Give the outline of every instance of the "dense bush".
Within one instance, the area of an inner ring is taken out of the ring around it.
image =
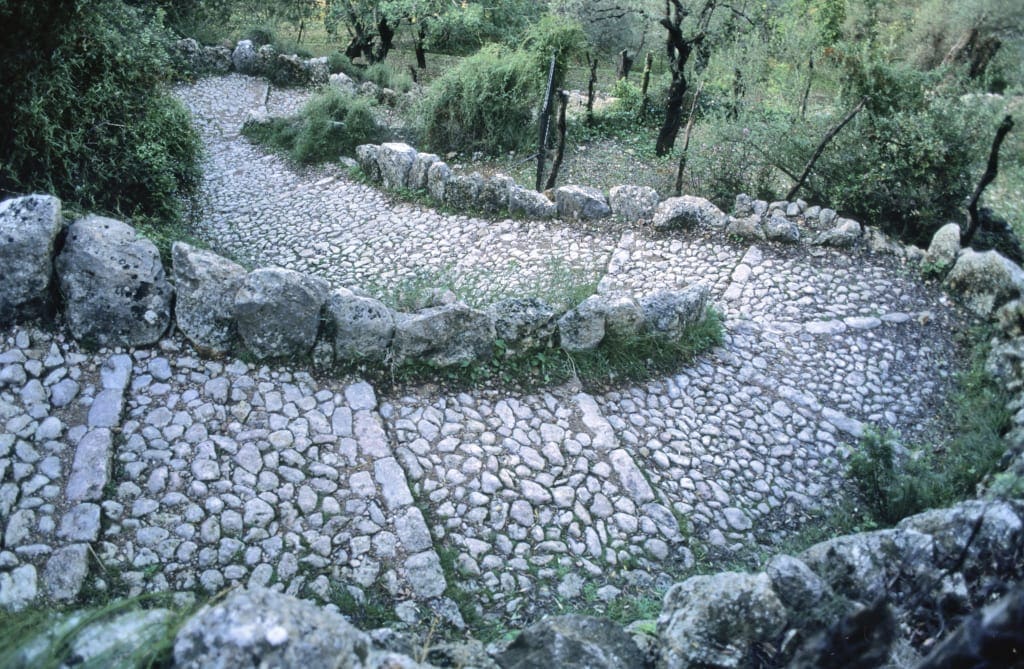
[[[310,99],[297,116],[290,118],[275,118],[265,122],[249,121],[243,126],[243,134],[254,140],[286,153],[292,160],[304,164],[314,164],[336,159],[342,155],[353,155],[358,144],[379,142],[382,137],[382,130],[375,121],[368,102],[333,88],[327,88]]]
[[[492,44],[466,59],[432,83],[419,110],[424,141],[433,151],[480,150],[493,154],[506,150],[523,148],[533,136],[533,109],[538,106],[544,85],[543,76],[533,66],[533,61],[520,53]]]
[[[0,98],[0,192],[45,191],[82,207],[130,216],[144,215],[169,220],[179,217],[182,197],[192,191],[199,181],[198,154],[201,146],[183,107],[163,88],[170,71],[165,46],[168,36],[158,21],[117,0],[52,0],[28,3],[0,0],[0,24],[5,25],[5,39],[0,46],[0,59],[4,64]]]

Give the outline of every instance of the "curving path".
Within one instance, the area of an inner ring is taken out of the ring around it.
[[[175,338],[156,349],[85,356],[58,334],[18,329],[0,333],[0,508],[5,542],[0,553],[0,604],[69,593],[66,574],[86,564],[85,586],[216,591],[232,583],[264,583],[322,600],[340,602],[383,593],[403,621],[460,620],[458,605],[478,605],[485,613],[527,617],[581,597],[608,601],[649,586],[665,584],[694,563],[694,552],[733,556],[783,540],[811,514],[841,499],[841,462],[866,425],[892,427],[909,440],[941,439],[944,427],[935,414],[964,359],[952,336],[967,319],[895,256],[765,244],[750,246],[693,234],[667,236],[615,223],[584,228],[559,222],[488,221],[395,202],[332,167],[298,171],[237,136],[242,120],[268,98],[264,82],[235,75],[202,80],[177,90],[194,115],[208,148],[201,234],[223,251],[260,265],[278,264],[389,295],[411,281],[445,280],[482,302],[509,294],[559,295],[569,281],[598,282],[601,289],[645,293],[657,287],[704,281],[726,319],[726,342],[674,376],[593,396],[565,387],[526,395],[489,388],[452,396],[429,389],[386,398],[358,379],[317,379],[307,373],[231,361],[202,360]],[[273,90],[267,107],[273,115],[297,108],[306,93]],[[90,465],[89,454],[111,459],[107,478]]]

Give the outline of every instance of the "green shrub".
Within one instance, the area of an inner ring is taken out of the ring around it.
[[[317,94],[309,100],[297,116],[285,119],[279,118],[262,123],[249,121],[243,127],[243,134],[253,140],[285,153],[294,161],[304,164],[314,164],[336,159],[342,155],[353,155],[356,145],[380,141],[384,133],[374,118],[368,102],[330,87]]]
[[[453,150],[482,150],[492,154],[525,147],[533,137],[533,108],[539,105],[544,83],[530,60],[519,53],[497,45],[490,45],[462,61],[431,84],[419,111],[424,143],[433,150],[441,152]]]
[[[329,70],[332,74],[343,73],[353,78],[357,78],[359,68],[357,68],[345,54],[339,51],[335,51],[328,55],[328,62]]]
[[[890,432],[866,431],[856,452],[849,461],[847,473],[858,489],[862,501],[873,519],[881,525],[892,525],[907,516],[931,508],[942,507],[973,496],[978,482],[995,470],[1005,450],[1002,434],[1009,427],[1011,414],[1006,408],[1007,394],[983,371],[987,344],[976,346],[971,369],[959,376],[957,390],[950,399],[948,410],[954,434],[941,449],[917,449],[899,453],[898,437]]]
[[[20,2],[0,1],[0,22],[7,32],[0,56],[6,64],[0,85],[0,191],[17,192],[40,191],[53,193],[73,206],[125,216],[145,216],[168,220],[182,216],[182,198],[192,192],[200,179],[198,161],[201,145],[184,109],[164,87],[171,71],[165,46],[170,36],[156,20],[117,0]]]
[[[554,80],[556,88],[560,88],[564,81],[570,62],[581,57],[587,50],[587,37],[582,27],[578,21],[561,16],[547,14],[529,28],[524,36],[518,38],[515,43],[534,63],[534,68],[545,75],[549,70],[552,54],[556,59],[556,63]]]
[[[408,72],[401,71],[397,71],[389,64],[383,62],[379,62],[366,67],[361,74],[361,78],[366,81],[371,81],[381,87],[392,89],[400,93],[405,93],[412,89],[414,83],[411,76]]]

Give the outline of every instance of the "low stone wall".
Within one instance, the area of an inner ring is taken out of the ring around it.
[[[416,312],[398,312],[356,288],[333,288],[320,278],[281,268],[260,268],[249,272],[232,261],[181,242],[173,244],[171,276],[166,275],[155,246],[122,221],[91,215],[74,221],[64,232],[60,201],[51,196],[32,195],[0,203],[0,266],[11,267],[11,279],[0,286],[0,324],[30,319],[56,306],[63,309],[71,334],[79,341],[103,347],[154,345],[173,324],[202,352],[221,354],[244,349],[259,359],[314,357],[325,368],[336,362],[402,363],[419,362],[438,367],[463,365],[493,356],[499,339],[507,355],[557,346],[574,353],[595,350],[609,334],[623,337],[644,336],[676,341],[707,313],[708,289],[699,283],[674,292],[660,291],[637,299],[622,295],[594,295],[564,312],[536,298],[506,299],[475,310],[442,290],[432,291],[433,299]],[[63,235],[61,250],[54,256],[58,236]],[[56,287],[62,300],[52,299]]]

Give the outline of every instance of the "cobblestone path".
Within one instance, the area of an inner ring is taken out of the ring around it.
[[[394,201],[332,167],[298,171],[237,136],[246,114],[267,100],[264,82],[240,76],[203,79],[177,91],[194,114],[208,148],[201,233],[216,248],[259,265],[277,264],[388,294],[410,279],[442,276],[481,299],[556,291],[568,276],[600,282],[600,290],[646,293],[656,288],[705,281],[726,321],[725,343],[675,375],[597,395],[563,387],[526,395],[488,387],[455,395],[425,389],[387,397],[361,379],[322,379],[303,371],[201,358],[174,336],[152,350],[83,353],[60,333],[13,327],[0,333],[0,604],[8,606],[42,596],[68,600],[82,588],[191,589],[215,592],[234,583],[262,583],[330,603],[383,595],[403,620],[460,619],[458,604],[477,603],[486,613],[529,616],[581,597],[612,601],[626,590],[666,585],[708,550],[724,557],[781,541],[810,516],[841,500],[841,462],[867,425],[898,430],[907,440],[937,438],[944,430],[937,414],[964,359],[952,336],[967,320],[944,296],[891,256],[769,244],[751,246],[689,233],[665,235],[619,223],[584,228],[561,222],[495,221],[448,215]],[[272,114],[295,109],[307,93],[273,90],[267,103]]]

